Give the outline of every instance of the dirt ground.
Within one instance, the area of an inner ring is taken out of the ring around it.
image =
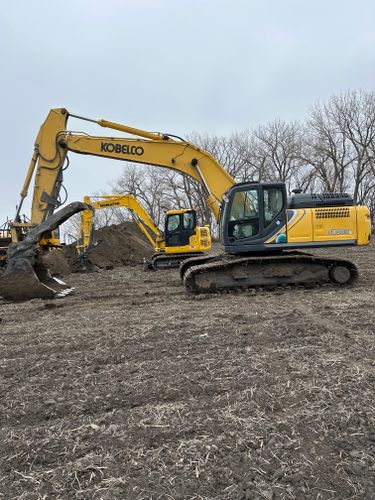
[[[177,270],[144,273],[141,265],[120,267],[87,275],[72,274],[66,280],[76,287],[75,294],[56,301],[35,300],[14,304],[0,300],[0,394],[1,400],[0,497],[6,499],[134,499],[375,499],[375,409],[374,398],[375,364],[374,348],[375,332],[375,247],[348,249],[338,252],[359,264],[360,280],[350,288],[322,288],[199,296],[188,295],[180,284]]]

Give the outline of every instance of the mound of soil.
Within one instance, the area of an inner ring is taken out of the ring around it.
[[[76,249],[74,245],[67,245],[60,249],[55,249],[50,252],[42,257],[43,263],[46,265],[53,275],[65,276],[73,272],[73,268],[74,262],[78,255]]]
[[[43,257],[43,261],[54,276],[55,275],[66,276],[73,272],[92,271],[98,268],[105,269],[111,269],[115,267],[127,265],[136,265],[142,263],[144,258],[148,258],[152,255],[153,250],[150,244],[136,225],[132,222],[124,222],[124,223],[109,226],[98,229],[95,233],[95,245],[89,249],[84,259],[79,258],[75,245],[68,245],[60,249],[53,250],[48,254]]]
[[[154,251],[151,246],[137,226],[132,222],[124,222],[124,223],[109,226],[98,229],[95,233],[95,241],[97,245],[90,249],[87,253],[88,259],[96,266],[100,268],[110,268],[125,265],[133,265],[142,263],[144,258],[150,257]]]

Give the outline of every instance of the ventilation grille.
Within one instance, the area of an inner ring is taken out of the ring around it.
[[[339,199],[349,199],[352,197],[347,193],[336,193],[327,192],[323,193],[318,193],[320,194],[312,193],[311,196],[314,200],[315,199],[319,198],[328,200]]]
[[[205,228],[201,229],[201,235],[202,237],[206,237],[207,238],[209,234],[208,229],[203,229]]]
[[[349,208],[326,208],[324,209],[316,209],[315,213],[317,219],[334,218],[346,218],[350,217],[350,213]]]
[[[209,240],[205,239],[201,239],[201,246],[206,247],[210,246],[209,245]]]

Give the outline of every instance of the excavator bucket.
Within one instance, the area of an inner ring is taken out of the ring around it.
[[[0,296],[10,300],[28,300],[34,298],[49,299],[64,296],[73,290],[62,281],[54,277],[43,263],[41,257],[39,246],[39,242],[43,235],[54,230],[74,214],[89,208],[86,204],[79,202],[75,202],[70,204],[53,214],[44,222],[34,227],[21,242],[10,244],[8,251],[8,261],[5,270],[0,279]]]
[[[52,299],[60,294],[68,294],[71,290],[64,282],[53,277],[45,266],[40,262],[33,265],[26,259],[17,259],[11,268],[7,268],[0,281],[0,295],[9,300],[28,300],[34,298]]]

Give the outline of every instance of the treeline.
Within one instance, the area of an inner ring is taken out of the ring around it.
[[[213,135],[192,134],[186,139],[210,152],[228,171],[238,181],[284,181],[290,191],[296,187],[309,192],[350,192],[357,203],[368,205],[374,216],[375,208],[375,92],[353,91],[333,96],[328,101],[316,103],[309,111],[305,122],[288,122],[278,119],[264,125],[232,134],[228,137],[220,137]],[[205,203],[205,195],[201,186],[194,181],[168,169],[127,165],[123,173],[113,186],[115,192],[129,192],[135,194],[145,206],[156,222],[160,225],[165,209],[192,207],[197,208],[203,223],[212,223],[212,217]],[[113,212],[114,222],[124,217]]]

